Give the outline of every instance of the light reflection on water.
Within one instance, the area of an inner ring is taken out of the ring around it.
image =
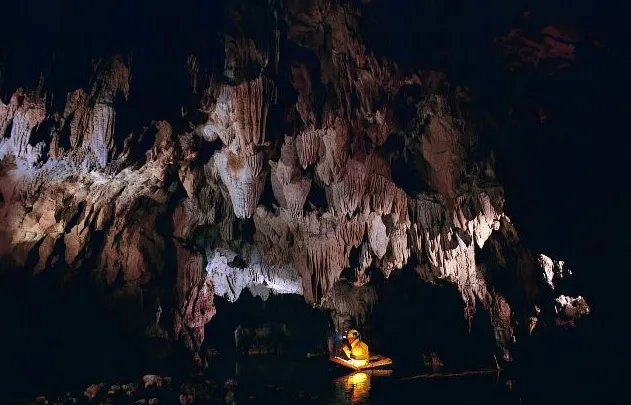
[[[339,399],[340,395],[336,395],[336,399],[344,400],[338,403],[349,403],[355,405],[368,403],[371,384],[371,378],[367,373],[359,371],[361,372],[355,372],[349,375],[340,377],[334,380],[335,387],[337,392],[343,393],[343,397]]]
[[[455,379],[442,379],[442,381],[418,380],[403,380],[391,370],[375,370],[354,372],[349,370],[331,368],[326,359],[314,361],[301,359],[291,360],[280,358],[267,358],[258,356],[243,359],[232,363],[232,375],[227,374],[222,378],[234,378],[239,382],[238,404],[293,404],[300,405],[304,404],[351,405],[384,405],[414,403],[420,400],[435,400],[440,399],[442,403],[479,404],[507,404],[497,396],[501,388],[495,375],[486,375]],[[214,374],[221,369],[215,363]],[[215,378],[221,380],[216,374]]]
[[[326,359],[293,359],[282,357],[255,356],[236,361],[232,359],[221,364],[214,359],[209,370],[213,380],[220,382],[230,378],[236,379],[239,385],[236,404],[305,405],[397,405],[427,403],[470,405],[526,405],[567,404],[580,405],[584,404],[617,403],[604,401],[603,397],[610,396],[607,385],[590,381],[598,376],[605,375],[603,371],[583,377],[579,385],[571,373],[567,379],[563,373],[549,374],[548,368],[534,369],[526,374],[498,373],[494,370],[490,372],[455,376],[421,376],[400,369],[356,372],[344,369],[337,369]]]
[[[370,403],[371,382],[372,378],[391,377],[393,370],[373,370],[369,371],[357,371],[347,375],[344,375],[333,380],[336,392],[341,394],[336,395],[336,404],[348,404],[357,405]]]

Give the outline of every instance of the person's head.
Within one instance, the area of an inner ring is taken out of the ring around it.
[[[360,339],[360,335],[358,331],[354,329],[352,329],[348,331],[346,335],[346,338],[349,343],[353,343],[355,340],[359,340]]]

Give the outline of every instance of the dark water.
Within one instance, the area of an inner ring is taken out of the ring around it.
[[[324,358],[294,358],[278,356],[253,356],[237,359],[233,356],[225,357],[213,357],[205,379],[215,381],[221,387],[226,381],[234,380],[237,384],[233,391],[235,404],[287,404],[372,405],[415,404],[429,401],[442,404],[528,405],[533,404],[626,404],[626,397],[613,390],[615,378],[621,378],[618,373],[612,373],[609,367],[596,368],[592,362],[581,367],[574,367],[546,365],[540,369],[517,372],[513,370],[474,375],[428,378],[419,378],[418,371],[397,369],[389,371],[355,372],[331,364]],[[70,384],[45,392],[39,391],[20,398],[42,395],[50,396],[68,391],[78,392],[80,397],[88,382],[81,384]],[[174,379],[176,386],[199,379],[180,376]],[[105,381],[109,383],[120,383],[140,381],[140,375],[133,378]],[[212,403],[227,403],[224,399]]]
[[[576,404],[591,404],[620,403],[597,379],[586,382],[578,380],[563,370],[560,377],[550,378],[544,370],[529,377],[524,376],[528,381],[519,381],[504,372],[451,377],[425,378],[415,378],[418,374],[408,371],[394,370],[389,372],[355,372],[334,368],[324,359],[285,359],[277,357],[251,357],[240,361],[215,359],[209,375],[220,382],[232,377],[238,381],[237,403],[260,404],[322,404],[339,405],[348,404],[383,405],[417,403],[428,401],[444,404],[555,404],[569,403]],[[562,375],[569,376],[569,380]]]
[[[501,401],[503,393],[496,373],[491,374],[447,379],[408,379],[411,375],[398,373],[392,370],[355,372],[333,366],[324,359],[292,359],[258,356],[235,361],[217,359],[217,363],[211,365],[210,377],[223,382],[230,377],[238,381],[239,387],[236,391],[239,397],[238,403],[262,404],[266,403],[283,404],[373,404],[408,403],[430,398],[441,398],[444,403],[497,404],[506,403]]]

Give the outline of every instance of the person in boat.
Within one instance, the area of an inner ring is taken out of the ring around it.
[[[358,331],[354,329],[348,331],[345,337],[347,344],[342,349],[347,357],[351,360],[362,362],[367,362],[369,359],[369,350],[368,345],[361,340],[360,335]]]

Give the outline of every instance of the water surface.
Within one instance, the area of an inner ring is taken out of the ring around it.
[[[416,378],[416,374],[390,370],[355,372],[332,365],[323,358],[307,359],[291,359],[280,357],[255,356],[236,360],[214,358],[208,373],[210,377],[219,381],[225,381],[232,378],[238,382],[237,395],[237,403],[258,404],[320,404],[341,405],[345,404],[382,405],[417,403],[422,401],[439,399],[442,404],[508,404],[510,400],[510,391],[502,378],[497,373],[493,373],[446,378]]]

